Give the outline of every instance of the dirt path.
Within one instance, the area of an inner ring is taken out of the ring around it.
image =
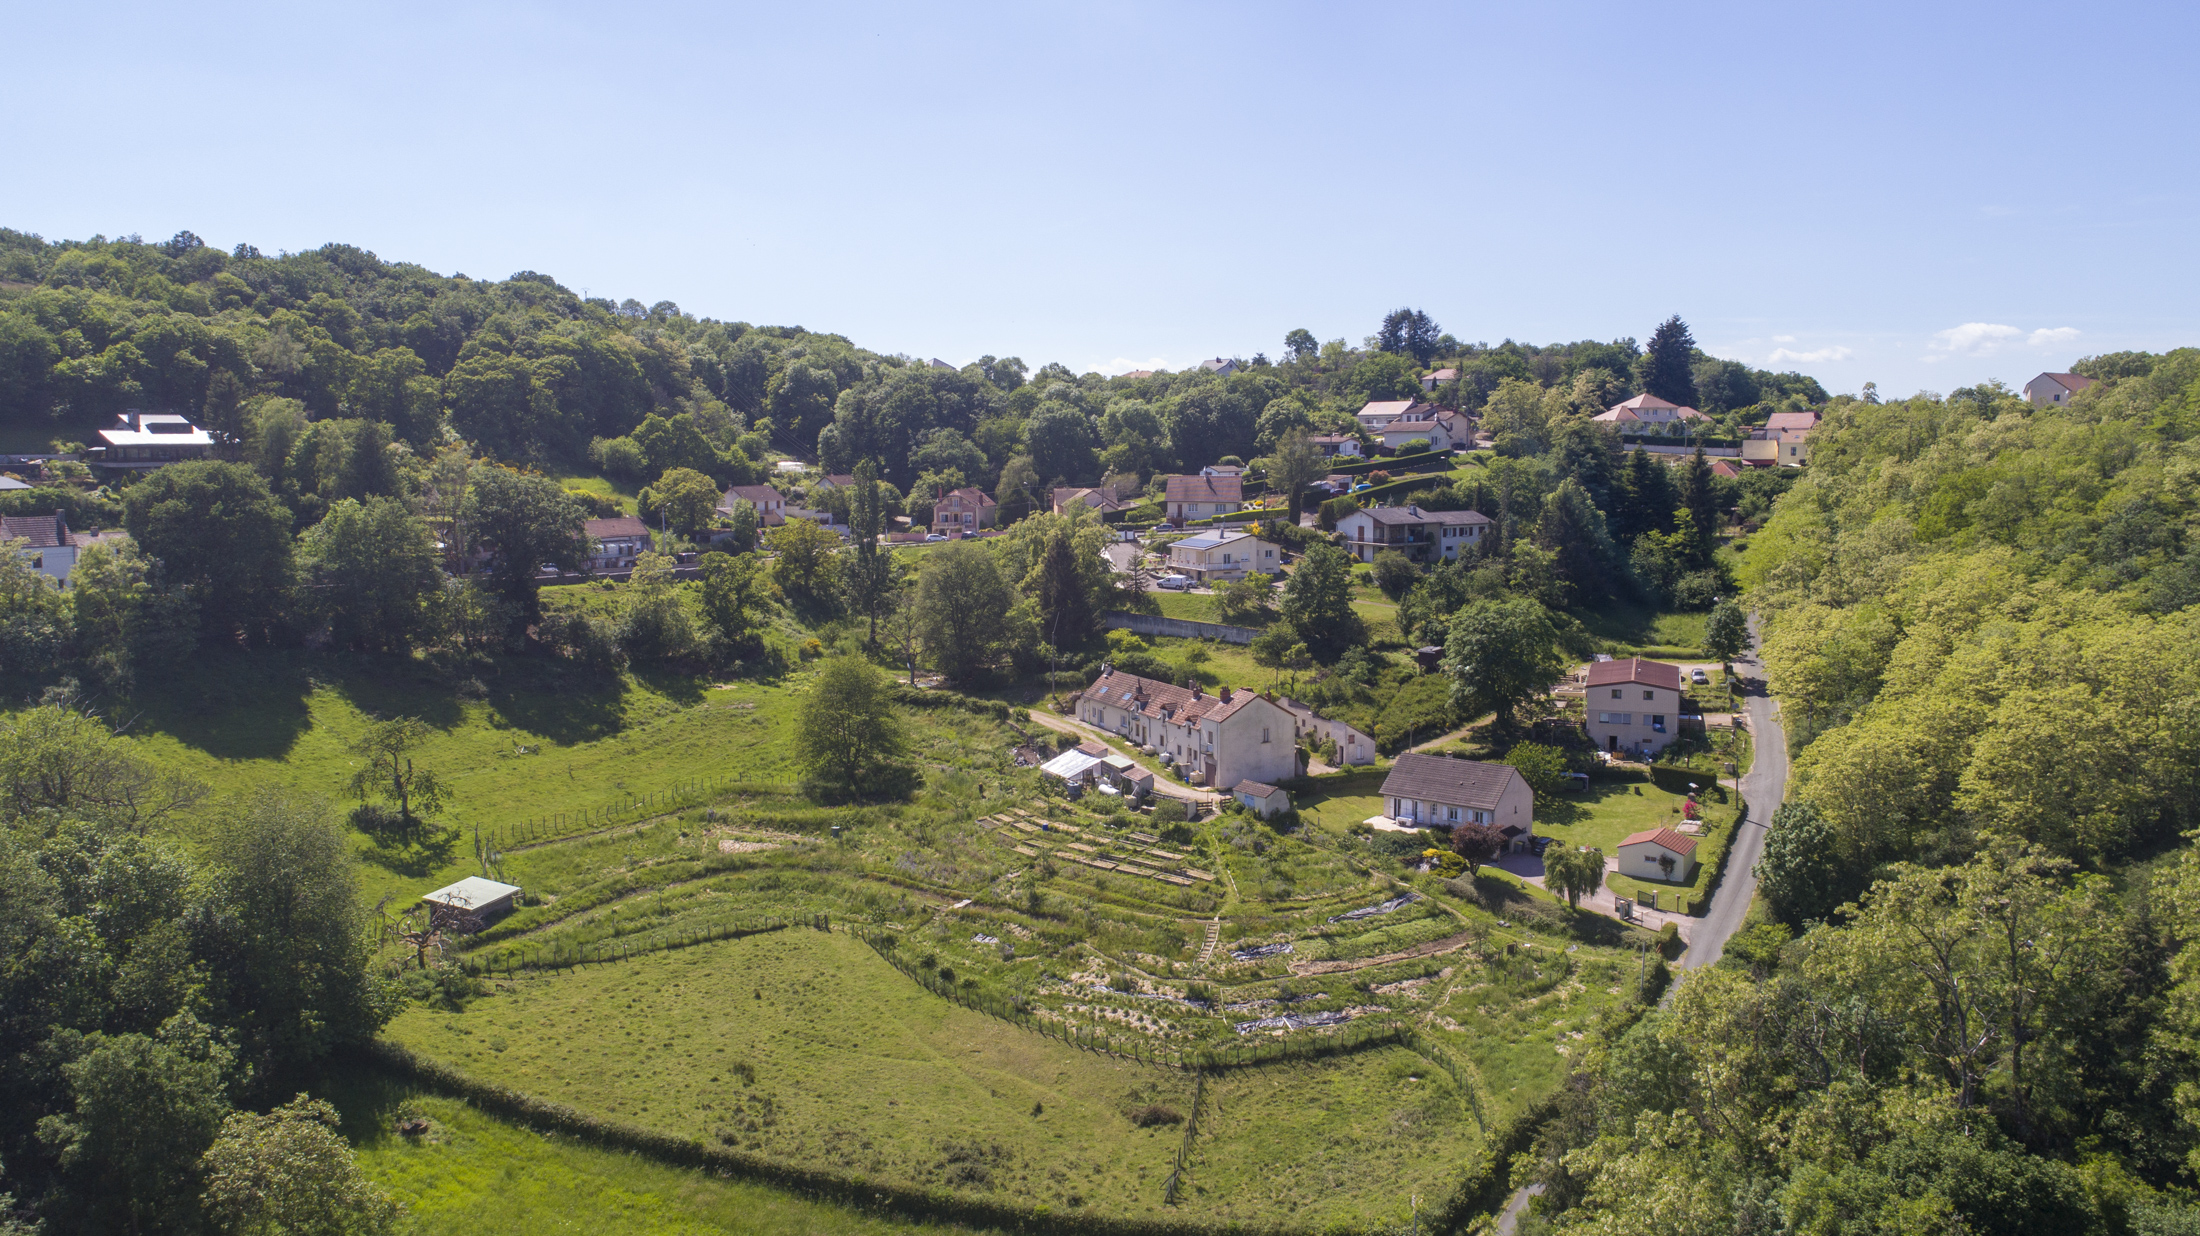
[[[1095,739],[1112,746],[1112,736],[1086,723],[1043,711],[1043,703],[1030,708],[1030,715],[1034,724],[1083,739]],[[1212,805],[1226,799],[1225,794],[1165,782],[1159,772],[1155,771],[1154,794],[1205,805]],[[1134,756],[1142,760],[1147,757]]]

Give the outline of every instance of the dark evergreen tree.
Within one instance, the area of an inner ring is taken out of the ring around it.
[[[1644,354],[1635,369],[1638,382],[1644,391],[1681,406],[1694,407],[1699,399],[1694,377],[1695,343],[1685,323],[1676,314],[1656,329]]]
[[[1418,364],[1425,365],[1434,355],[1442,332],[1440,327],[1424,310],[1400,308],[1385,316],[1377,336],[1377,346],[1380,351],[1412,356]]]
[[[1675,506],[1675,496],[1665,467],[1648,456],[1640,447],[1630,453],[1615,489],[1610,506],[1610,533],[1623,547],[1645,532],[1662,531],[1670,526],[1671,513]]]
[[[1694,518],[1696,527],[1703,536],[1715,536],[1719,525],[1715,479],[1703,448],[1699,446],[1680,475],[1676,504],[1689,510]]]

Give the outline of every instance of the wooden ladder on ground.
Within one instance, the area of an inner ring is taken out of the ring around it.
[[[1219,937],[1219,914],[1215,919],[1211,920],[1207,927],[1206,936],[1198,958],[1198,964],[1205,966],[1212,956],[1218,943]]]

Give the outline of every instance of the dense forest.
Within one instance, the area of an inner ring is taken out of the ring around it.
[[[2184,1233],[2200,1229],[2190,1202],[2200,1153],[2198,861],[2188,845],[2200,762],[2193,726],[2200,685],[2191,657],[2200,589],[2200,351],[2092,357],[2078,368],[2104,382],[2064,407],[2036,408],[1994,386],[1882,404],[1838,398],[1813,442],[1812,463],[1744,553],[1743,578],[1767,628],[1764,657],[1796,751],[1794,798],[1774,817],[1760,874],[1767,917],[1581,1074],[1539,1147],[1551,1212],[1533,1221],[1564,1231],[1757,1232],[1975,1231]]]

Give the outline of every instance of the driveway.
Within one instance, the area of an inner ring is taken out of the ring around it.
[[[1740,782],[1747,815],[1736,829],[1721,880],[1704,915],[1696,924],[1691,946],[1679,964],[1685,970],[1716,964],[1728,939],[1740,928],[1756,889],[1754,868],[1761,855],[1769,819],[1783,800],[1789,764],[1783,731],[1777,717],[1777,705],[1764,688],[1752,688],[1745,697],[1744,708],[1754,748],[1753,763]],[[1752,650],[1736,663],[1738,671],[1762,682],[1765,670],[1754,649],[1759,623],[1753,616],[1750,622]]]
[[[1122,750],[1114,736],[1086,723],[1046,711],[1044,702],[1031,706],[1030,715],[1034,724],[1083,739],[1096,739],[1116,750]],[[1228,794],[1176,784],[1165,780],[1155,765],[1154,794],[1210,806],[1228,798]],[[1131,754],[1143,764],[1150,758],[1136,752]]]

